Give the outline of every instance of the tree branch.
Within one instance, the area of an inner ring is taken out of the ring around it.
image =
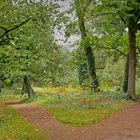
[[[17,25],[16,25],[10,29],[8,29],[2,26],[0,26],[0,28],[5,30],[5,32],[0,36],[0,40],[2,38],[10,32],[17,29],[23,25],[31,20],[32,18],[31,17],[27,19],[21,23]]]
[[[127,56],[127,55],[118,49],[116,48],[110,48],[116,50],[117,51],[122,54],[122,55]]]
[[[97,17],[96,18],[101,16],[110,15],[117,15],[117,13],[109,12],[104,12],[106,13],[101,13],[96,15],[92,15],[89,17],[87,17],[87,19],[89,22],[92,18],[93,20],[93,17]]]
[[[125,56],[128,56],[120,50],[116,48],[111,48],[99,47],[103,49],[114,50]]]
[[[0,29],[2,29],[6,32],[8,29],[5,27],[1,25],[0,24]],[[10,38],[8,34],[6,34],[7,39],[9,40]]]
[[[124,23],[125,25],[127,23],[124,18],[120,15],[119,15],[121,19]]]

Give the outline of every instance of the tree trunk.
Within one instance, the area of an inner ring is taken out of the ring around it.
[[[1,79],[0,80],[0,95],[1,97],[1,92],[3,83]]]
[[[79,80],[79,84],[82,86],[86,84],[85,83],[89,80],[89,76],[87,68],[87,63],[85,60],[84,62],[79,64],[78,69]]]
[[[95,91],[99,91],[99,86],[96,74],[95,59],[95,57],[92,50],[90,43],[86,43],[88,44],[85,44],[84,49],[87,61],[89,72],[90,77],[91,81],[91,88]],[[87,36],[84,22],[84,19],[79,17],[79,26],[81,34],[82,40],[85,40]]]
[[[22,86],[21,95],[25,95],[23,94],[27,93],[26,87],[25,86],[25,82],[23,82]]]
[[[124,77],[123,88],[123,92],[126,93],[127,93],[128,89],[128,80],[129,66],[129,55],[127,55],[125,67],[125,72]]]
[[[136,72],[136,33],[135,29],[131,28],[129,28],[129,70],[128,85],[128,95],[130,98],[135,100],[136,98],[135,88]]]
[[[88,64],[89,72],[91,80],[91,88],[95,90],[93,91],[98,91],[99,89],[98,88],[99,86],[96,74],[95,62],[95,58],[93,53],[92,50],[91,46],[87,46],[86,48],[85,46],[85,51]]]
[[[28,97],[31,98],[32,98],[36,97],[36,95],[31,86],[29,78],[26,74],[24,77],[24,81],[25,89],[28,94]]]

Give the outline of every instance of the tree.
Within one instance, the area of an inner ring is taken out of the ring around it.
[[[129,44],[129,69],[128,86],[128,94],[130,98],[135,99],[136,99],[135,87],[136,75],[136,33],[139,28],[139,26],[140,26],[138,22],[139,22],[140,18],[140,1],[136,0],[133,1],[133,2],[129,0],[129,1],[126,2],[126,7],[127,5],[128,10],[123,10],[122,8],[123,13],[126,14],[125,16],[119,15],[122,16],[122,20],[124,20],[124,22],[128,28]]]
[[[129,66],[129,55],[127,55],[125,66],[125,71],[123,85],[123,92],[126,93],[127,93],[128,89],[128,80]]]
[[[126,1],[124,0],[110,1],[112,2],[105,0],[101,0],[100,4],[97,4],[100,10],[100,15],[109,15],[111,14],[115,16],[120,18],[120,21],[124,23],[125,28],[128,28],[129,52],[129,68],[128,85],[128,96],[133,99],[136,99],[135,89],[136,67],[136,33],[138,29],[139,31],[140,8],[140,1],[138,0],[131,1],[131,0]]]
[[[85,19],[85,14],[87,6],[90,5],[90,1],[88,0],[89,1],[82,0],[84,1],[76,0],[75,1],[75,9],[78,20],[79,27],[81,34],[81,36],[82,40],[85,53],[87,60],[89,71],[91,82],[91,86],[93,90],[94,88],[94,91],[98,91],[100,89],[98,88],[99,86],[96,74],[95,62],[95,58],[91,47],[90,40],[87,39],[89,39],[86,31],[84,17]]]
[[[56,7],[52,8],[52,5],[48,5],[44,3],[40,2],[29,2],[25,3],[18,1],[18,3],[12,3],[12,2],[7,0],[7,1],[0,6],[5,6],[9,8],[5,10],[5,9],[2,8],[2,15],[0,15],[3,19],[1,23],[0,29],[2,30],[0,37],[1,45],[0,50],[1,48],[0,55],[0,66],[3,79],[9,79],[15,81],[23,79],[24,84],[28,93],[29,97],[33,97],[35,94],[32,89],[31,86],[30,82],[29,77],[34,77],[36,72],[36,69],[38,69],[40,62],[45,53],[48,48],[53,48],[54,44],[53,38],[52,23],[51,25],[52,19],[51,21],[52,12],[55,8]],[[6,15],[5,13],[10,9],[10,7],[12,12]],[[11,21],[11,24],[7,23],[7,20]],[[2,16],[5,15],[7,16]]]

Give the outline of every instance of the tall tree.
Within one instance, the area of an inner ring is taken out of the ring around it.
[[[53,10],[56,8],[52,6],[54,5],[46,4],[43,2],[29,2],[14,1],[6,0],[0,7],[2,11],[0,14],[1,20],[2,18],[0,29],[1,33],[0,34],[0,40],[1,44],[0,51],[0,67],[2,75],[4,79],[8,79],[16,81],[18,79],[19,79],[23,78],[24,84],[28,93],[29,97],[33,97],[35,94],[32,89],[31,86],[29,78],[34,77],[37,70],[39,66],[42,56],[44,57],[45,52],[54,46],[52,27],[52,19],[51,21]],[[7,7],[7,9],[6,10],[2,7]],[[6,11],[11,10],[12,12],[8,12]],[[8,20],[9,22],[6,21]]]
[[[138,0],[130,1],[132,0],[126,0],[128,1],[123,0],[111,1],[112,2],[105,0],[101,0],[101,2],[98,7],[101,7],[99,8],[103,10],[102,11],[101,15],[107,15],[112,14],[115,16],[121,17],[120,18],[120,19],[124,24],[125,28],[129,29],[128,30],[129,54],[129,64],[128,89],[128,96],[133,99],[136,99],[135,87],[136,77],[136,34],[138,29],[139,31],[139,26],[140,26],[139,22],[140,18],[140,1]]]
[[[124,21],[124,24],[125,22],[128,28],[129,44],[129,69],[128,86],[128,94],[130,98],[135,99],[136,99],[135,87],[136,75],[136,33],[139,28],[140,24],[139,26],[140,16],[140,1],[138,0],[133,0],[135,1],[128,0],[130,1],[127,1],[126,5],[128,9],[129,10],[123,11],[126,15],[127,16],[122,17]]]
[[[90,4],[90,0],[86,0],[88,1],[84,0],[80,1],[81,0],[75,0],[74,2],[76,14],[77,15],[79,27],[81,34],[82,41],[84,45],[83,45],[85,53],[87,60],[89,71],[91,82],[91,86],[93,90],[94,88],[94,91],[98,91],[99,89],[99,85],[96,74],[95,60],[95,56],[94,56],[92,48],[90,42],[90,40],[88,40],[88,34],[86,30],[85,23],[85,13],[87,9],[87,8]]]

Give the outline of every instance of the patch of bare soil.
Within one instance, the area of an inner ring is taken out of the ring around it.
[[[46,139],[49,140],[140,140],[140,104],[138,103],[118,113],[117,113],[108,119],[96,125],[93,125],[81,128],[75,128],[65,124],[63,124],[59,122],[45,109],[41,107],[30,104],[12,104],[11,106],[15,107],[24,117],[27,120],[34,125],[46,135]]]

